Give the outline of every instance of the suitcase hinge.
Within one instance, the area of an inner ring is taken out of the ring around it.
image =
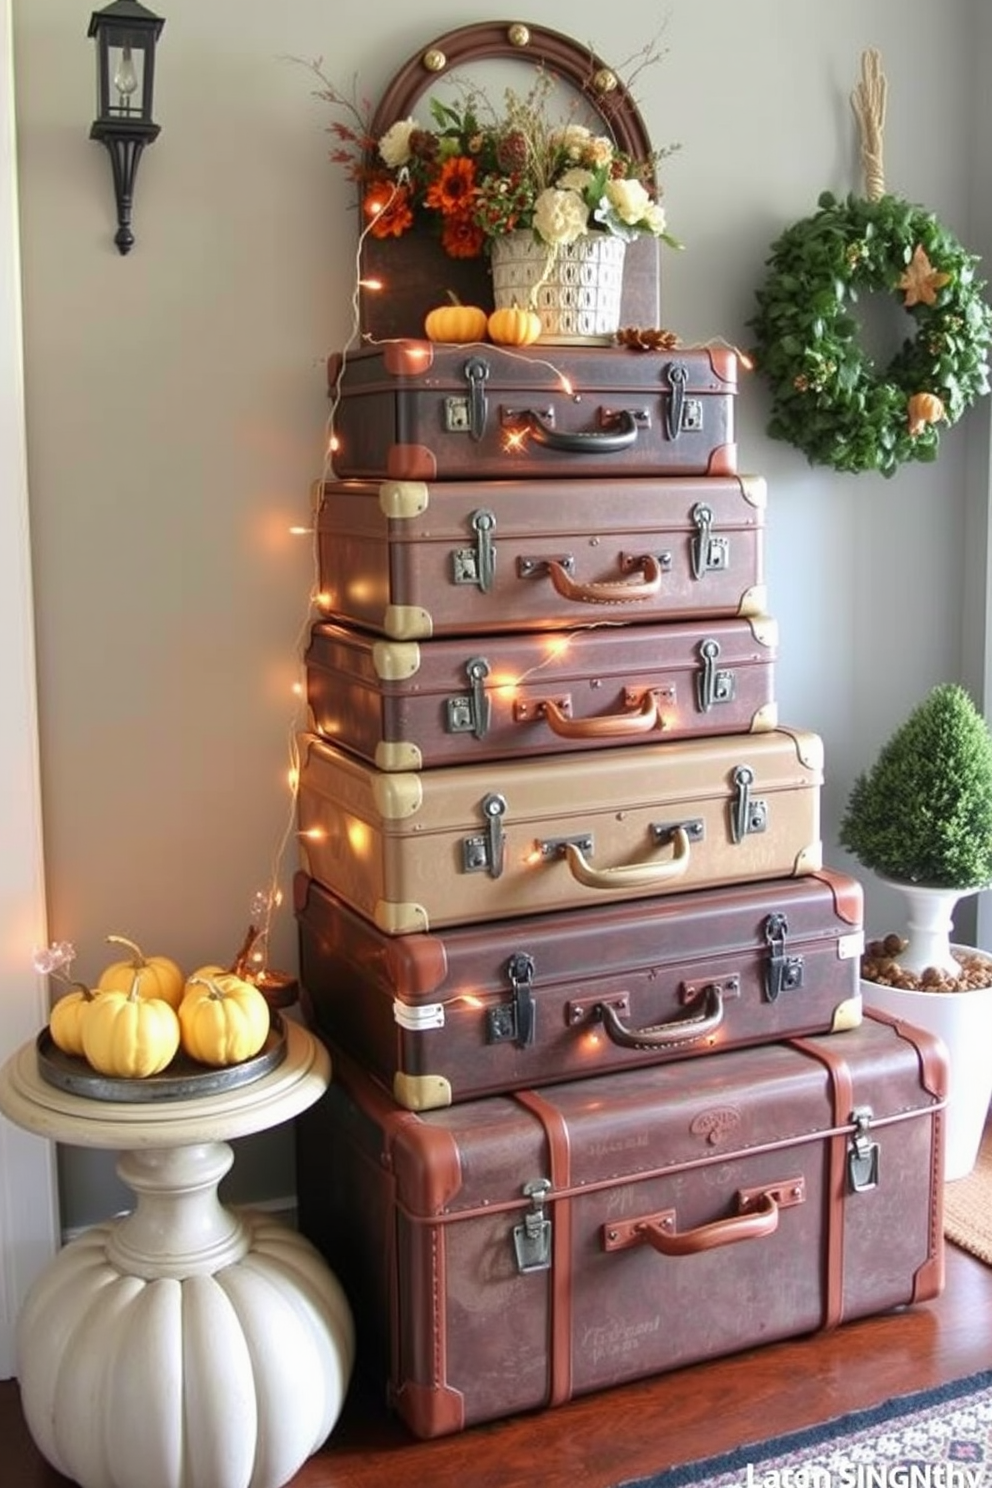
[[[704,503],[697,503],[692,509],[691,518],[696,528],[696,533],[691,542],[691,557],[693,578],[698,580],[704,577],[707,573],[725,571],[729,568],[729,539],[724,536],[714,536],[712,531],[713,515],[712,508]]]
[[[719,669],[716,665],[721,649],[719,643],[715,638],[704,638],[698,648],[701,661],[701,670],[697,676],[697,709],[702,712],[709,712],[715,705],[732,701],[736,693],[735,675],[730,669]]]
[[[502,828],[502,818],[507,808],[506,798],[491,792],[483,798],[481,806],[487,825],[484,833],[463,839],[462,846],[462,867],[464,872],[486,871],[493,878],[499,878],[503,872],[505,855],[505,840]]]
[[[535,963],[528,953],[516,953],[507,963],[506,972],[512,988],[512,1001],[499,1004],[487,1012],[487,1043],[514,1041],[520,1048],[534,1045],[536,1012],[533,990]]]
[[[804,958],[800,955],[787,955],[785,949],[788,926],[786,916],[775,912],[766,918],[764,930],[765,941],[770,953],[765,974],[765,994],[768,1001],[775,1002],[782,991],[799,990],[803,986],[804,971]]]
[[[551,1269],[552,1221],[545,1216],[544,1205],[551,1188],[550,1180],[542,1178],[524,1185],[523,1193],[531,1202],[531,1210],[513,1230],[513,1239],[518,1271],[522,1274]]]
[[[447,704],[447,731],[453,733],[471,732],[478,740],[484,738],[489,730],[491,715],[491,704],[485,686],[485,681],[491,671],[488,661],[482,657],[475,657],[466,662],[465,668],[471,688],[470,696],[459,695],[449,698]]]
[[[848,1153],[848,1178],[851,1191],[857,1193],[869,1191],[877,1187],[879,1176],[879,1146],[870,1136],[870,1126],[873,1114],[870,1107],[864,1106],[853,1109],[850,1118],[855,1127]]]
[[[487,594],[493,586],[495,563],[495,550],[491,535],[496,525],[495,513],[485,509],[481,509],[471,514],[471,526],[476,535],[475,547],[455,549],[452,554],[453,566],[453,583],[458,584],[474,584]]]
[[[666,431],[668,438],[674,441],[682,431],[699,431],[703,425],[701,400],[685,396],[690,371],[685,363],[673,362],[665,370],[670,392],[666,413]]]
[[[750,788],[754,780],[754,770],[749,766],[741,765],[734,770],[732,778],[735,798],[730,802],[730,821],[732,842],[737,846],[748,834],[765,832],[768,822],[768,810],[766,801],[752,798]]]

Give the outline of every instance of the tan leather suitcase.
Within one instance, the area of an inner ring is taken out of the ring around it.
[[[294,905],[299,931],[301,1001],[309,1024],[351,1055],[406,1108],[429,1109],[533,1084],[578,1078],[683,1058],[711,1057],[739,1046],[852,1027],[861,1019],[860,960],[863,947],[863,892],[855,879],[825,869],[798,877],[668,895],[643,900],[389,937],[301,872],[294,879]]]
[[[699,622],[598,627],[565,632],[491,635],[477,638],[439,637],[425,641],[393,641],[330,622],[313,625],[305,660],[312,730],[384,770],[418,769],[438,765],[721,734],[759,732],[775,727],[774,672],[778,641],[777,624],[767,617]]]
[[[566,628],[590,625],[761,615],[767,613],[763,541],[768,488],[757,475],[719,478],[620,479],[603,482],[557,480],[326,482],[320,490],[317,529],[320,609],[329,617],[398,639]]]
[[[298,1120],[298,1188],[301,1229],[328,1257],[359,1319],[359,1369],[386,1386],[392,1406],[417,1436],[431,1437],[762,1344],[817,1331],[932,1297],[943,1287],[942,1191],[946,1051],[931,1034],[867,1017],[853,1030],[532,1089],[417,1114],[401,1109],[360,1069],[332,1050],[334,1080],[324,1099]]]
[[[391,773],[378,770],[313,734],[301,738],[297,808],[303,870],[389,934],[603,903],[706,886],[798,875],[822,867],[819,808],[824,766],[822,741],[813,733],[781,728],[763,733],[631,746],[622,752],[599,751]]]

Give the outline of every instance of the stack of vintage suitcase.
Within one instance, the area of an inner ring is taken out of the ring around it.
[[[820,865],[822,746],[814,733],[778,725],[775,694],[776,625],[764,612],[764,481],[737,473],[734,353],[702,347],[642,353],[604,346],[458,347],[399,337],[331,362],[336,475],[322,486],[318,517],[321,606],[306,656],[312,730],[302,739],[298,804],[303,863],[295,885],[305,1011],[334,1054],[329,1094],[298,1122],[299,1217],[352,1295],[365,1363],[384,1378],[392,1405],[417,1435],[430,1436],[933,1295],[943,1282],[939,1213],[944,1065],[940,1048],[918,1032],[860,1015],[861,890],[857,881]]]

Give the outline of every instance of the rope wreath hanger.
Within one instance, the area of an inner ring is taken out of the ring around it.
[[[885,191],[882,149],[887,86],[875,51],[862,58],[862,82],[850,99],[860,127],[865,196],[839,199],[827,191],[819,197],[817,213],[792,225],[771,246],[766,282],[756,295],[759,313],[747,323],[757,334],[752,356],[773,392],[768,436],[789,442],[805,453],[810,463],[852,473],[875,470],[887,478],[909,460],[934,461],[939,450],[940,424],[952,426],[978,397],[989,392],[988,355],[992,332],[992,314],[982,295],[986,283],[977,276],[978,262],[930,212]],[[916,327],[881,373],[859,344],[859,324],[851,309],[861,295],[873,291],[895,296]]]

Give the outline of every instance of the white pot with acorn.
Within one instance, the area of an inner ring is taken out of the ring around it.
[[[946,1045],[950,1060],[945,1179],[963,1178],[974,1168],[992,1096],[992,958],[981,950],[953,943],[953,914],[958,901],[992,886],[992,734],[966,691],[956,684],[941,684],[933,688],[883,746],[871,768],[855,781],[840,827],[840,843],[887,886],[900,892],[907,908],[904,925],[868,942],[862,964],[863,1003],[938,1035]]]

